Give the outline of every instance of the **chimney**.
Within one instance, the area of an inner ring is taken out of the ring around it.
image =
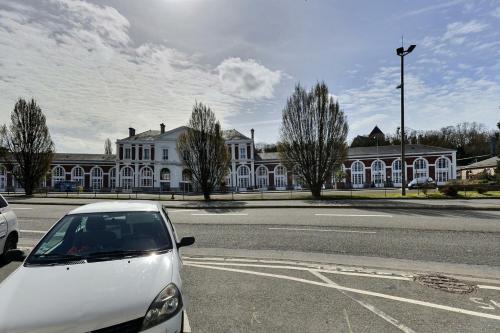
[[[255,132],[253,128],[251,130],[251,139],[254,140],[254,132]]]
[[[160,125],[160,130],[161,134],[165,133],[165,125],[166,124],[162,123]]]
[[[495,157],[496,155],[497,145],[496,147],[497,141],[496,143],[497,139],[495,136],[491,136],[490,139],[490,151],[491,157]]]
[[[135,136],[135,129],[131,127],[129,127],[129,137],[134,136]]]

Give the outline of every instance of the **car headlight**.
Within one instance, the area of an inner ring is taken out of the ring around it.
[[[149,308],[143,321],[142,330],[148,329],[161,323],[176,315],[182,308],[182,300],[180,292],[175,284],[171,283],[161,291],[152,303]]]

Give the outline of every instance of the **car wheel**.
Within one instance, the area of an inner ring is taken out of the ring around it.
[[[14,234],[10,234],[6,240],[3,251],[2,255],[0,255],[0,261],[1,261],[6,264],[7,264],[9,260],[8,259],[6,255],[7,252],[11,250],[15,250],[17,247],[17,236]]]

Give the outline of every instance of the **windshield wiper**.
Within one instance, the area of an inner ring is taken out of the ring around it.
[[[46,254],[35,254],[34,257],[36,262],[47,262],[54,263],[61,262],[74,261],[78,261],[86,258],[79,255],[73,254],[66,254],[52,253],[48,253]]]
[[[90,253],[85,257],[89,258],[110,257],[124,257],[148,254],[155,251],[156,250],[115,250],[113,251],[108,251],[94,252]]]

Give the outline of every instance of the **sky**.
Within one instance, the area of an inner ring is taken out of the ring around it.
[[[500,119],[500,0],[464,0],[438,1],[416,0],[347,1],[327,0],[115,0],[85,1],[63,0],[0,0],[0,124],[10,123],[10,114],[18,97],[35,98],[47,117],[47,122],[58,152],[102,153],[105,139],[116,140],[127,136],[129,126],[139,132],[151,129],[159,130],[162,121],[168,129],[187,124],[195,101],[209,105],[225,129],[234,128],[247,135],[254,127],[256,141],[272,143],[278,140],[283,107],[297,83],[309,88],[319,81],[324,81],[345,112],[349,123],[349,138],[369,133],[376,124],[386,133],[393,133],[400,122],[400,91],[396,89],[400,78],[400,60],[394,49],[403,45],[417,44],[416,50],[405,58],[405,125],[414,129],[436,129],[466,121],[477,121],[492,129]]]

